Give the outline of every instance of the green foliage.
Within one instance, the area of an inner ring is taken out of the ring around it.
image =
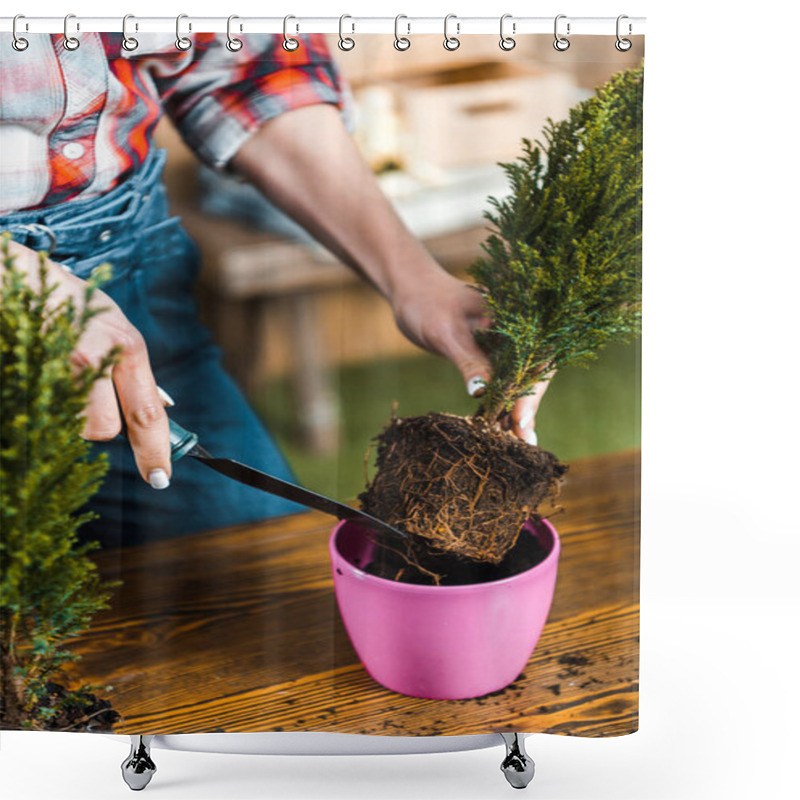
[[[40,288],[32,288],[24,271],[15,268],[6,234],[2,242],[2,280],[0,314],[0,586],[0,718],[6,726],[45,727],[49,712],[45,705],[46,684],[67,663],[76,659],[67,646],[70,640],[87,627],[93,615],[105,607],[113,585],[101,582],[95,566],[87,554],[94,546],[77,542],[77,530],[92,514],[79,511],[96,491],[108,467],[105,458],[88,459],[90,444],[81,437],[83,415],[93,383],[107,371],[117,354],[112,352],[98,365],[74,366],[70,357],[90,318],[99,312],[88,307],[97,286],[108,274],[107,266],[96,272],[87,284],[84,307],[78,308],[71,298],[60,301],[55,296],[56,285],[48,284],[43,256],[39,268]]]
[[[543,143],[524,140],[524,154],[518,161],[502,165],[510,181],[511,193],[506,199],[489,198],[493,209],[485,214],[495,229],[484,245],[486,254],[469,269],[483,295],[493,321],[492,329],[475,335],[489,356],[494,370],[479,413],[494,421],[550,372],[573,364],[586,365],[610,342],[631,340],[640,330],[642,167],[642,67],[616,74],[590,98],[571,110],[568,119],[546,124]]]

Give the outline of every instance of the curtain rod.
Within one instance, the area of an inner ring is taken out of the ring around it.
[[[340,17],[235,17],[231,29],[234,34],[261,33],[281,34],[286,29],[289,34],[303,33],[354,34],[395,34],[396,17],[366,17],[346,15],[340,23]],[[573,17],[559,14],[558,27],[559,35],[615,35],[617,31],[617,17]],[[500,17],[461,17],[450,15],[447,35],[500,34]],[[504,27],[505,35],[554,34],[555,17],[517,17],[506,15]],[[85,17],[74,15],[69,18],[69,35],[92,32],[122,32],[122,15],[115,17]],[[445,17],[401,16],[397,22],[399,34],[405,36],[417,34],[444,34]],[[198,33],[225,33],[228,28],[228,18],[181,15],[180,27],[183,35]],[[64,17],[47,17],[23,16],[17,20],[17,33],[64,33]],[[176,17],[132,17],[128,20],[128,32],[149,33],[176,32]],[[626,17],[619,22],[621,36],[644,35],[646,17]],[[12,32],[13,17],[0,17],[0,32]]]

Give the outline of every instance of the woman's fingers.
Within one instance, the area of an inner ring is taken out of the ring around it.
[[[476,330],[491,327],[493,321],[487,314],[482,298],[475,289],[442,271],[422,287],[414,287],[412,291],[394,299],[395,315],[401,330],[415,343],[450,360],[460,371],[469,394],[474,397],[481,396],[491,376],[491,363],[474,338]],[[543,380],[535,384],[530,394],[519,399],[510,413],[500,420],[500,425],[530,444],[537,444],[535,429],[535,417],[542,397],[553,374],[551,371]]]
[[[492,322],[490,318],[482,314],[475,325],[468,324],[467,329],[460,338],[455,341],[453,347],[454,354],[453,359],[465,380],[467,391],[472,397],[480,397],[484,392],[484,388],[491,376],[491,370],[490,363],[484,352],[478,347],[474,335],[474,331],[480,328],[487,328],[491,326]]]
[[[98,291],[92,303],[103,311],[93,317],[73,356],[73,361],[79,366],[88,364],[97,367],[114,346],[120,349],[120,355],[109,376],[99,379],[94,385],[90,394],[83,434],[89,440],[109,440],[120,432],[123,417],[127,435],[140,473],[143,479],[156,489],[167,488],[171,475],[171,460],[168,419],[152,373],[144,339],[110,298]]]
[[[454,364],[461,374],[466,386],[467,392],[474,397],[480,397],[484,392],[484,388],[490,377],[491,371],[490,364],[486,356],[476,344],[471,331],[466,325],[459,325],[455,332],[442,336],[439,345],[440,352]]]
[[[475,340],[474,331],[478,328],[491,326],[491,320],[486,316],[481,297],[472,287],[442,271],[434,280],[403,298],[395,307],[395,315],[401,330],[415,343],[450,360],[461,373],[468,393],[474,397],[480,396],[491,375],[490,362]]]
[[[151,369],[144,339],[109,296],[97,289],[91,300],[92,307],[101,312],[92,317],[71,359],[76,368],[90,366],[96,369],[113,348],[118,347],[121,353],[110,374],[99,378],[93,385],[88,399],[82,436],[89,440],[109,440],[118,435],[122,426],[120,407],[139,472],[152,487],[160,489],[168,487],[171,474],[171,458],[168,420]],[[86,282],[66,271],[58,263],[48,260],[46,264],[50,283],[55,287],[50,302],[59,303],[70,297],[78,310],[84,306]],[[30,249],[11,242],[11,247],[20,268],[24,269],[32,286],[39,286],[39,256]]]
[[[535,418],[542,398],[549,384],[549,379],[535,384],[531,389],[531,393],[520,398],[515,404],[511,414],[511,428],[516,435],[531,445],[537,445],[538,439],[535,429]]]
[[[131,328],[120,359],[113,369],[113,381],[126,424],[127,432],[140,474],[153,488],[162,489],[170,485],[171,465],[168,419],[151,370],[145,344],[140,334]]]
[[[96,441],[106,441],[112,439],[120,433],[121,423],[114,386],[111,377],[106,377],[96,380],[90,392],[84,427],[82,433],[83,438]]]

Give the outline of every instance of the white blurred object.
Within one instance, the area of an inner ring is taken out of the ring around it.
[[[522,151],[521,138],[538,139],[548,117],[559,120],[567,115],[574,98],[576,86],[574,77],[568,73],[551,70],[536,70],[516,64],[487,62],[394,83],[405,127],[405,160],[411,174],[423,176],[433,167],[442,170],[507,161],[519,157]]]
[[[361,89],[356,96],[356,137],[363,155],[374,171],[379,174],[385,170],[402,168],[403,158],[401,143],[401,122],[399,117],[393,92],[385,86],[375,85]]]
[[[379,177],[381,187],[390,198],[403,221],[417,237],[426,238],[470,228],[483,223],[485,210],[489,207],[487,200],[490,195],[498,198],[507,196],[509,189],[504,171],[497,164],[476,167],[439,171],[435,175],[437,180],[425,182],[405,173],[388,173]]]

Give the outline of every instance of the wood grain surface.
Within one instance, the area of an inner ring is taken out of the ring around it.
[[[329,731],[364,734],[413,735],[457,735],[509,731],[542,732],[599,737],[625,734],[637,730],[638,666],[639,452],[628,451],[572,462],[560,501],[563,511],[546,511],[563,539],[558,581],[550,617],[534,654],[518,679],[504,690],[477,699],[449,701],[410,698],[385,689],[368,677],[352,648],[337,611],[326,545],[334,520],[315,512],[96,555],[103,576],[124,581],[108,609],[75,644],[83,659],[72,667],[72,676],[105,687],[98,694],[109,699],[124,718],[113,729],[120,734],[279,731]]]

